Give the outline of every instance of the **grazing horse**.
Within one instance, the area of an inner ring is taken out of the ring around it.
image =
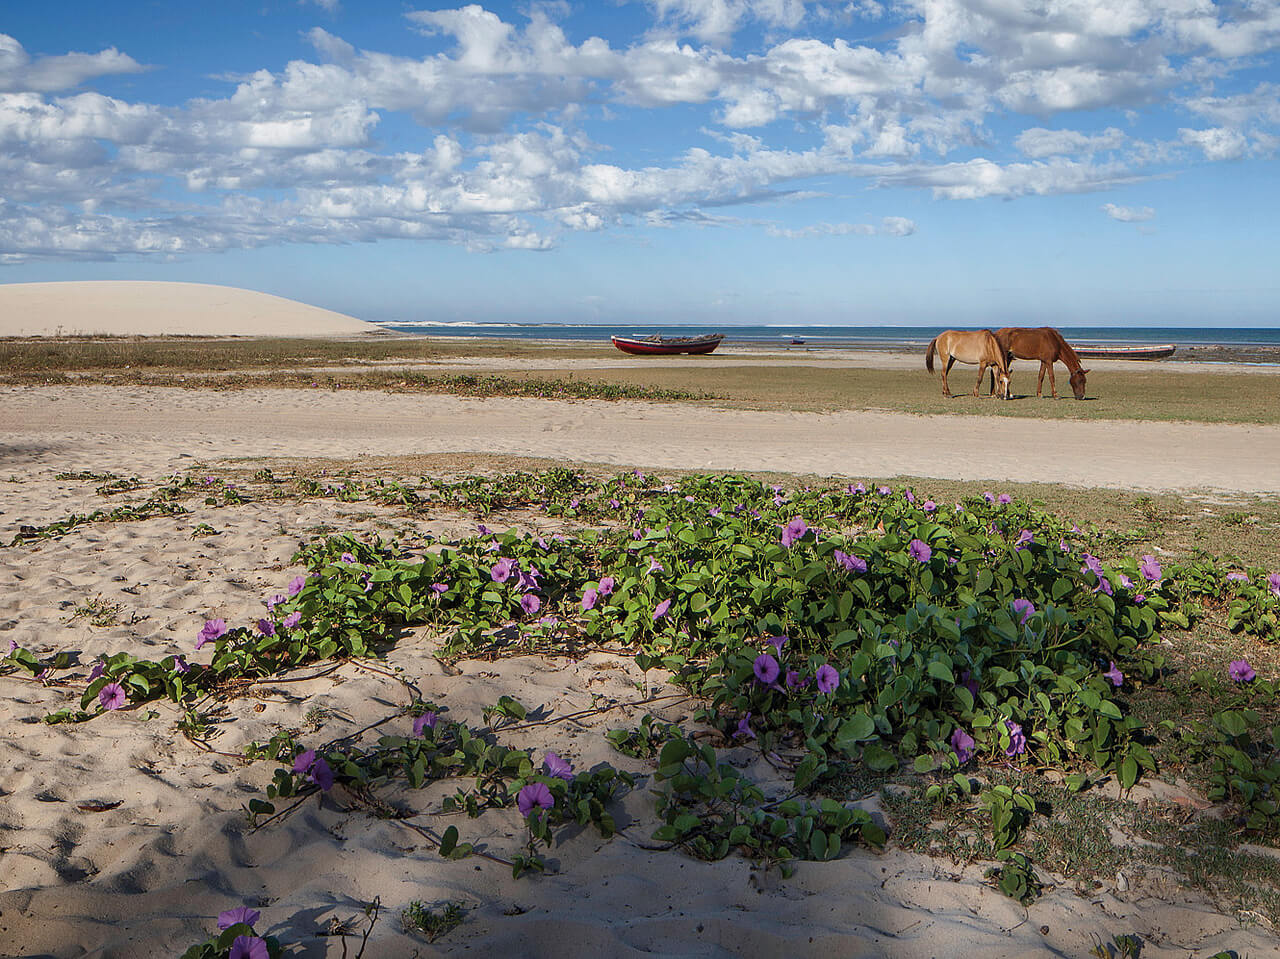
[[[1010,363],[1013,358],[1040,360],[1040,368],[1037,384],[1037,397],[1042,396],[1042,385],[1046,370],[1049,376],[1052,396],[1057,399],[1053,365],[1056,361],[1062,361],[1067,368],[1071,387],[1076,399],[1081,400],[1085,395],[1087,369],[1083,369],[1076,354],[1057,329],[1049,327],[1035,328],[1002,328],[994,334]],[[995,376],[993,371],[990,390],[995,391]]]
[[[978,396],[981,382],[989,366],[992,370],[993,384],[998,378],[1000,397],[1009,399],[1009,375],[1007,355],[989,329],[969,332],[949,330],[940,334],[931,341],[926,351],[926,369],[933,373],[933,357],[935,352],[946,361],[942,370],[942,391],[944,396],[951,396],[946,375],[956,361],[979,365],[978,378],[971,395]]]

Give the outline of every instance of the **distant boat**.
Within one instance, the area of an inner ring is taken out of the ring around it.
[[[798,336],[791,336],[789,341],[791,345],[803,345],[805,342],[805,338]]]
[[[708,354],[715,350],[724,337],[723,333],[688,337],[665,337],[655,334],[647,337],[626,337],[614,335],[611,339],[614,346],[625,353],[639,355]]]
[[[1079,358],[1098,359],[1126,359],[1145,360],[1164,359],[1172,356],[1176,350],[1176,345],[1170,344],[1146,346],[1077,346],[1073,348]]]

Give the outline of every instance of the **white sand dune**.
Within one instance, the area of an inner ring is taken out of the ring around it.
[[[349,316],[269,294],[230,287],[193,283],[133,281],[73,281],[38,283],[0,284],[0,336],[22,337],[68,335],[145,336],[176,335],[199,336],[259,336],[290,337],[345,336],[383,332],[378,326]]]

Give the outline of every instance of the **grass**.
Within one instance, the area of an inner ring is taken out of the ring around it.
[[[1015,364],[1014,401],[1004,403],[962,392],[972,381],[972,367],[957,371],[954,385],[960,396],[942,397],[939,377],[920,369],[894,370],[805,366],[785,356],[768,365],[733,365],[729,357],[684,358],[675,365],[639,365],[598,344],[546,344],[491,340],[443,341],[411,338],[340,341],[264,339],[122,339],[0,340],[0,383],[27,385],[70,382],[203,388],[290,387],[436,392],[483,396],[497,395],[708,402],[735,408],[808,411],[879,410],[926,415],[959,414],[1044,419],[1117,419],[1257,424],[1280,424],[1273,374],[1224,371],[1210,373],[1094,368],[1085,401],[1074,401],[1067,390],[1061,400],[1036,399],[1031,388],[1036,374],[1033,364]],[[432,371],[430,366],[470,359],[486,363],[485,376]],[[515,367],[525,360],[566,361],[560,370],[533,372]],[[618,368],[569,370],[576,360],[618,360]],[[838,359],[835,351],[820,359]]]

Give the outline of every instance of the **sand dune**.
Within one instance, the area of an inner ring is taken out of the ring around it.
[[[78,281],[67,282],[0,284],[0,336],[108,335],[113,336],[191,335],[196,336],[274,336],[287,337],[342,336],[382,332],[379,327],[356,318],[273,295],[229,287],[192,283],[128,281]]]

